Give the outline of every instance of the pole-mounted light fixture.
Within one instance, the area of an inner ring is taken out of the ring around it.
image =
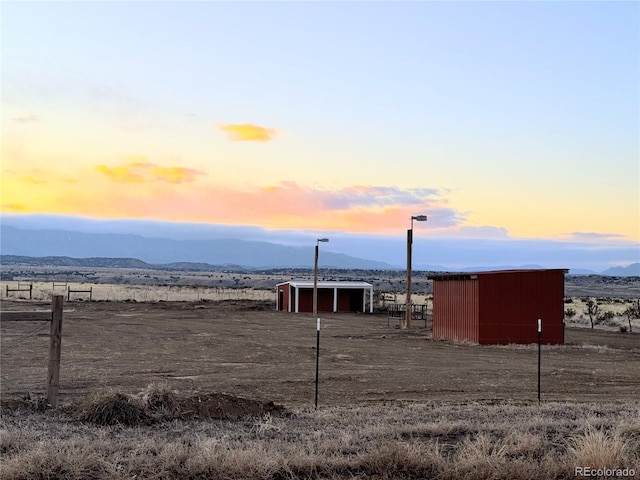
[[[319,372],[319,359],[320,337],[320,319],[317,315],[317,286],[318,268],[319,246],[319,242],[329,242],[329,238],[319,238],[316,242],[315,250],[314,273],[313,302],[313,314],[317,321],[316,338],[316,366],[315,389],[315,399],[314,403],[316,411],[318,404],[318,394]]]
[[[319,246],[319,242],[329,242],[329,238],[318,238],[316,242],[315,250],[314,269],[314,277],[313,300],[313,313],[314,317],[317,317],[317,284],[318,268]]]
[[[411,227],[407,232],[407,274],[406,297],[406,303],[405,320],[403,328],[409,328],[411,325],[412,314],[411,295],[411,280],[412,258],[413,228],[413,221],[427,221],[427,215],[417,215],[415,216],[411,216]]]

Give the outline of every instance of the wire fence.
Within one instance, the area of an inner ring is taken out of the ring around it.
[[[243,300],[270,301],[275,302],[276,296],[275,289],[216,287],[184,285],[140,285],[87,283],[65,282],[64,287],[58,282],[32,282],[33,287],[32,291],[22,291],[12,290],[18,282],[1,282],[0,287],[5,299],[12,299],[42,301],[48,301],[53,294],[59,294],[69,291],[73,293],[69,299],[73,301],[120,301],[143,302],[198,301]]]

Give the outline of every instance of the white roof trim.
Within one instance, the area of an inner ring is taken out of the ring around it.
[[[372,289],[373,285],[367,282],[345,281],[317,281],[317,288],[332,288],[355,289]],[[288,284],[296,288],[313,288],[315,282],[308,280],[291,280],[293,281],[283,282],[276,285],[279,286]]]

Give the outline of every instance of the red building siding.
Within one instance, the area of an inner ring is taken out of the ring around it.
[[[532,271],[525,274],[505,273],[480,276],[481,301],[480,306],[480,344],[500,344],[513,343],[524,344],[537,342],[537,319],[543,319],[542,343],[559,344],[563,343],[564,291],[564,275],[562,271],[548,271]]]
[[[465,274],[433,276],[434,283],[433,330],[434,338],[457,340],[467,340],[482,344],[504,344],[513,343],[524,344],[537,342],[537,318],[543,319],[542,342],[546,344],[562,344],[564,339],[564,275],[567,270],[531,270],[484,272]]]
[[[317,304],[318,312],[333,312],[333,289],[317,289]],[[299,312],[313,312],[313,289],[300,288],[299,291]]]
[[[444,281],[435,281],[433,291],[434,298],[433,311],[433,338],[463,341],[479,342],[478,313],[478,280],[457,280],[453,279]]]
[[[363,290],[342,289],[338,288],[337,291],[338,298],[337,305],[337,312],[344,312],[363,311]]]
[[[351,282],[318,282],[317,288],[318,300],[318,312],[363,312],[365,304],[365,295],[369,295],[369,312],[373,313],[373,286],[368,283],[359,281]],[[280,283],[276,287],[276,310],[296,312],[296,295],[297,297],[297,309],[298,313],[313,311],[313,295],[314,283],[307,280]]]
[[[290,290],[292,290],[289,284],[278,285],[278,291],[276,300],[277,304],[277,310],[288,311],[289,307]]]

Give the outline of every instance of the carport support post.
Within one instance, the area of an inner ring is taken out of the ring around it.
[[[56,407],[58,401],[59,381],[61,350],[61,335],[63,312],[63,305],[64,299],[62,295],[54,295],[52,298],[52,317],[50,331],[50,345],[47,384],[47,401],[52,407]]]
[[[538,402],[542,401],[541,400],[541,342],[542,324],[542,320],[538,318],[537,323],[538,349],[538,376],[537,378],[538,382]]]
[[[318,407],[318,401],[319,379],[319,359],[320,337],[320,318],[317,318],[317,325],[316,348],[316,363],[315,386],[315,411]]]

